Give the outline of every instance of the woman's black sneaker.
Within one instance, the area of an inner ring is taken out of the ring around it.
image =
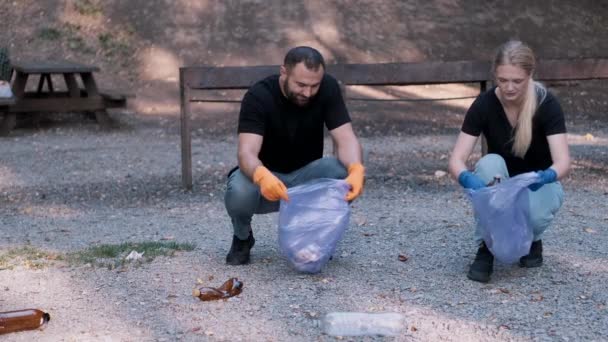
[[[527,268],[540,267],[543,261],[542,252],[542,240],[532,242],[529,254],[521,258],[520,259],[520,266]]]
[[[493,271],[493,265],[494,257],[483,241],[478,250],[475,258],[469,269],[467,276],[470,280],[486,283],[490,280],[490,277]]]

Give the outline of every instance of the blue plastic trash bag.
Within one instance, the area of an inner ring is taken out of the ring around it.
[[[313,273],[319,272],[333,254],[337,244],[349,224],[350,208],[348,202],[344,199],[350,187],[344,180],[328,179],[323,178],[314,180],[288,189],[289,202],[281,200],[279,215],[279,245],[281,252],[295,269],[302,272]]]
[[[529,253],[533,237],[533,232],[529,222],[529,205],[528,186],[540,180],[535,172],[529,172],[504,180],[497,184],[476,190],[467,190],[472,202],[476,220],[481,229],[482,237],[486,245],[495,257],[503,263],[513,263]]]

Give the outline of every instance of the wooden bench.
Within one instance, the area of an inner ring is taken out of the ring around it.
[[[100,94],[104,101],[106,108],[116,108],[125,107],[126,103],[129,98],[135,98],[135,94],[101,89]]]
[[[7,113],[9,109],[10,106],[15,104],[16,101],[14,97],[9,97],[11,98],[0,98],[0,115],[3,115],[3,113]],[[4,136],[8,134],[8,133],[14,125],[13,121],[7,120],[1,120],[0,123],[0,136]]]
[[[14,97],[10,97],[8,98],[0,98],[0,107],[4,107],[12,105],[16,102]]]
[[[492,79],[490,62],[485,61],[453,61],[447,62],[399,63],[371,64],[336,64],[327,66],[327,72],[336,78],[345,86],[359,85],[370,86],[440,84],[455,83],[479,83],[481,93],[486,90]],[[187,190],[192,188],[191,130],[190,126],[191,102],[222,102],[222,100],[209,100],[204,98],[209,90],[234,89],[247,89],[256,82],[268,76],[279,72],[279,65],[267,66],[229,67],[194,66],[180,68],[181,131],[182,183]],[[534,79],[546,81],[582,80],[608,78],[608,58],[593,59],[554,60],[540,60]]]

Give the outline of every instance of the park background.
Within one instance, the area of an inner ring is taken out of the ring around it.
[[[337,257],[318,275],[301,275],[290,269],[277,250],[276,215],[255,216],[254,229],[257,241],[250,266],[228,267],[223,261],[231,240],[231,228],[223,207],[224,176],[236,162],[236,123],[239,104],[219,103],[196,106],[193,124],[194,190],[188,193],[180,187],[179,106],[178,67],[186,65],[238,66],[280,64],[286,51],[297,44],[317,47],[329,63],[362,63],[489,60],[497,46],[512,37],[529,43],[540,59],[602,57],[608,55],[608,3],[595,1],[285,1],[275,0],[191,1],[4,0],[0,2],[0,46],[8,46],[14,61],[65,59],[97,65],[99,86],[134,93],[128,108],[109,113],[119,124],[108,131],[76,112],[20,120],[18,128],[0,140],[0,306],[3,311],[35,306],[50,312],[52,318],[46,330],[6,335],[3,339],[21,341],[121,341],[192,340],[295,341],[334,340],[321,333],[316,321],[332,311],[401,312],[406,316],[406,330],[396,341],[453,341],[608,340],[607,252],[608,80],[550,83],[547,87],[558,96],[566,114],[574,171],[565,181],[566,201],[545,239],[545,263],[541,269],[526,270],[499,264],[489,285],[469,282],[464,275],[473,255],[471,208],[464,193],[445,174],[450,150],[471,99],[425,102],[348,101],[354,127],[366,151],[367,180],[365,194],[353,206],[351,226],[338,248]],[[477,85],[445,85],[347,89],[347,96],[377,99],[419,99],[476,96]],[[227,301],[204,303],[190,296],[194,286],[217,286],[230,277],[238,277],[246,283],[242,295]],[[162,254],[143,262],[123,262],[128,251],[145,247],[147,255]],[[101,245],[117,254],[98,259]],[[237,100],[241,94],[219,94]]]

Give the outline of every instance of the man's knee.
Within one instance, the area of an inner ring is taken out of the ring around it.
[[[318,160],[319,164],[318,166],[324,170],[324,177],[329,178],[338,179],[342,179],[347,177],[347,171],[345,167],[337,158],[333,157],[325,157]]]
[[[225,206],[229,215],[232,216],[239,216],[253,214],[257,205],[260,196],[258,187],[254,184],[243,174],[237,169],[229,178],[225,195]]]

